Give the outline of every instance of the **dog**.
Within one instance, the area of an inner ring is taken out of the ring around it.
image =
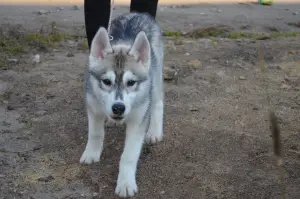
[[[112,20],[109,34],[105,28],[101,27],[96,34],[91,45],[88,70],[85,74],[85,101],[88,119],[88,140],[85,149],[80,159],[80,163],[90,164],[99,161],[103,147],[105,122],[107,119],[119,124],[126,124],[126,136],[124,149],[120,159],[117,183],[114,193],[120,197],[129,197],[133,196],[139,191],[136,182],[136,173],[137,165],[144,141],[152,144],[161,141],[163,137],[164,96],[163,75],[164,44],[160,26],[150,15],[141,13],[126,13]]]

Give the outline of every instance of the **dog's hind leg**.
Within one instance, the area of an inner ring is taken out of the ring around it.
[[[81,157],[80,162],[81,163],[91,164],[91,163],[95,162],[99,162],[103,147],[104,137],[104,126],[105,118],[94,113],[88,109],[87,113],[88,115],[88,141],[84,152]]]

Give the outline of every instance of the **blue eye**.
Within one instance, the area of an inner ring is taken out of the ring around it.
[[[112,82],[108,79],[103,79],[102,82],[107,86],[111,86]]]
[[[129,80],[127,83],[127,86],[130,87],[134,86],[136,83],[137,82],[133,80]]]

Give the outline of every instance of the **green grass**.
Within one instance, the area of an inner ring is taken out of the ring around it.
[[[182,35],[180,32],[176,31],[169,31],[165,30],[167,31],[163,31],[163,36],[168,37],[181,37]]]
[[[10,35],[6,35],[0,34],[0,52],[4,53],[7,56],[11,56],[26,52],[28,49],[36,47],[45,46],[50,47],[54,45],[54,44],[67,39],[71,39],[73,37],[72,36],[66,33],[59,33],[56,28],[56,24],[57,23],[53,22],[50,25],[50,29],[49,33],[42,33],[45,32],[41,29],[38,33],[30,33],[22,34],[16,31],[11,31]]]
[[[186,35],[187,37],[198,38],[215,37],[221,36],[225,34],[228,31],[224,28],[220,27],[209,27],[207,28],[202,28],[196,29],[187,33]]]
[[[30,52],[38,52],[43,49],[47,51],[48,50],[57,46],[60,45],[60,42],[65,40],[72,39],[77,40],[76,36],[68,34],[69,33],[58,32],[56,28],[56,23],[52,22],[50,25],[50,31],[47,32],[43,31],[43,27],[38,33],[22,33],[17,30],[12,29],[5,35],[0,33],[0,68],[6,68],[9,64],[7,60],[10,58],[15,58],[19,55],[23,53]],[[83,49],[87,49],[87,42],[83,44]]]
[[[24,44],[23,46],[22,42],[18,41],[19,40],[15,38],[10,36],[1,36],[0,34],[0,52],[6,52],[10,54],[15,54],[24,52]]]
[[[254,39],[261,40],[280,37],[294,37],[298,35],[300,35],[300,33],[296,32],[283,32],[263,33],[257,33],[237,32],[230,32],[228,28],[221,26],[217,27],[215,27],[201,28],[195,29],[185,34],[183,34],[177,31],[170,31],[166,30],[163,32],[163,36],[170,37],[176,37],[174,38],[183,37],[188,37],[196,39],[198,38],[219,37],[227,38],[232,39],[236,39],[249,38]]]
[[[237,39],[248,38],[261,40],[262,39],[267,39],[281,37],[295,37],[300,33],[294,32],[277,32],[269,34],[265,33],[246,33],[237,32],[233,33],[229,33],[227,36],[227,38],[232,39]]]

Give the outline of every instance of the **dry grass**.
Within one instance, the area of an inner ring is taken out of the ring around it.
[[[260,33],[240,32],[231,32],[231,28],[224,26],[215,26],[217,27],[198,28],[188,32],[188,33],[184,34],[177,31],[171,31],[165,30],[163,33],[164,36],[169,37],[189,37],[194,39],[212,37],[220,37],[232,39],[240,39],[247,38],[251,39],[262,40],[281,37],[295,37],[299,35],[300,35],[300,33],[298,32],[293,31],[289,32],[274,32],[269,34],[267,33]]]

